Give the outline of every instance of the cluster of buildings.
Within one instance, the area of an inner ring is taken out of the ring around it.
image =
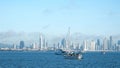
[[[27,45],[25,44],[26,42],[22,40],[18,43],[20,44],[15,45],[14,43],[12,46],[10,45],[12,47],[3,47],[1,48],[0,46],[0,50],[48,50],[48,43],[43,35],[40,35],[39,38],[39,42],[37,43],[32,43],[31,45]]]
[[[83,50],[86,51],[103,51],[101,50],[110,51],[120,51],[120,40],[117,41],[117,43],[113,41],[113,39],[111,35],[109,38],[105,38],[100,40],[100,39],[89,41],[91,42],[85,41],[84,40],[82,47],[83,45]]]
[[[117,40],[117,42],[114,42],[113,37],[111,36],[108,38],[93,40],[83,40],[83,43],[81,43],[73,44],[75,43],[71,41],[70,43],[66,38],[65,40],[65,38],[61,40],[61,47],[59,48],[66,49],[76,50],[89,51],[120,51],[120,40]]]
[[[19,45],[13,45],[12,48],[7,48],[9,47],[5,48],[1,48],[0,50],[49,50],[64,49],[76,50],[89,51],[104,51],[102,50],[109,51],[120,51],[120,40],[117,40],[117,42],[114,42],[113,37],[111,36],[108,38],[101,39],[91,40],[83,40],[82,43],[76,43],[70,40],[72,40],[70,37],[70,30],[69,30],[67,35],[66,37],[62,39],[56,44],[53,43],[51,47],[48,43],[48,41],[46,41],[45,37],[42,35],[39,36],[39,41],[38,43],[34,43],[29,46],[27,46],[26,48],[25,43],[24,41],[20,41]]]

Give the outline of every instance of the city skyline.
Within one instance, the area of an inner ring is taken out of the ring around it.
[[[91,1],[87,0],[84,1],[80,0],[60,0],[58,1],[54,0],[48,1],[50,0],[41,1],[43,0],[28,0],[24,1],[24,0],[17,1],[13,0],[12,1],[6,0],[8,1],[0,1],[0,10],[1,8],[0,15],[0,19],[1,17],[0,24],[0,32],[3,32],[11,30],[18,32],[24,31],[25,32],[40,32],[40,33],[57,35],[66,34],[69,27],[71,28],[71,33],[75,33],[78,32],[85,34],[96,35],[113,35],[120,34],[119,29],[120,29],[119,24],[120,26],[120,4],[119,6],[120,1],[118,0],[112,1],[114,0],[102,0],[98,1],[94,0]]]
[[[92,40],[94,39],[83,39],[80,41],[79,39],[78,43],[75,39],[70,38],[69,40],[67,37],[62,37],[64,38],[59,39],[59,41],[55,41],[51,43],[53,44],[50,44],[50,39],[49,41],[42,35],[40,35],[38,41],[34,41],[36,42],[32,41],[31,44],[29,41],[29,44],[25,44],[28,42],[22,40],[26,40],[25,39],[17,41],[19,42],[18,44],[12,43],[12,45],[9,43],[10,44],[0,43],[0,50],[50,50],[48,49],[52,50],[61,49],[65,50],[63,49],[67,50],[65,49],[75,50],[90,51],[120,51],[120,41],[119,39],[115,41],[115,39],[113,39],[113,36],[109,36],[109,38],[105,37],[101,39],[99,38]]]

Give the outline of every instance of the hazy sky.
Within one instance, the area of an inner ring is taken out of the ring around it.
[[[5,31],[12,30],[18,32],[22,31],[27,32],[41,32],[49,34],[65,34],[67,31],[69,26],[70,27],[71,27],[71,33],[78,32],[86,34],[97,34],[97,35],[101,34],[105,35],[109,34],[120,34],[120,0],[0,0],[0,32]]]

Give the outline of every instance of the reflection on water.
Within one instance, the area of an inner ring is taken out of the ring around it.
[[[108,52],[105,54],[100,53],[102,52],[88,52],[83,54],[83,59],[81,60],[73,60],[63,59],[65,58],[61,55],[56,55],[52,52],[44,52],[34,51],[30,52],[10,51],[0,51],[0,68],[120,68],[120,52]]]

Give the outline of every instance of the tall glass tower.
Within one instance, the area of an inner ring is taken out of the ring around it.
[[[24,41],[20,41],[20,47],[18,48],[23,49],[24,47]]]
[[[43,50],[43,37],[44,36],[40,35],[39,42],[39,49],[42,50]]]
[[[70,49],[70,42],[71,44],[70,39],[70,28],[69,26],[67,35],[66,40],[66,49]]]

